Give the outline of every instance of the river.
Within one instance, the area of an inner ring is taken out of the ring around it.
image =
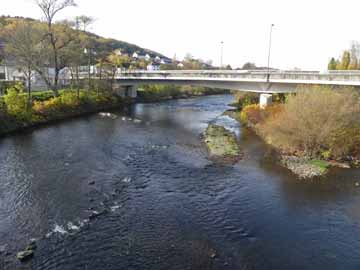
[[[360,181],[360,170],[333,169],[326,177],[312,180],[300,180],[266,156],[267,148],[256,136],[223,114],[232,99],[230,95],[171,101],[155,104],[136,104],[126,112],[114,112],[116,119],[95,115],[70,120],[0,140],[0,262],[0,269],[20,269],[20,264],[15,257],[17,252],[25,248],[30,238],[36,238],[38,247],[32,260],[21,265],[22,269],[90,269],[137,269],[277,269],[327,269],[360,269],[360,189],[356,183]],[[244,160],[232,166],[214,164],[207,159],[207,152],[199,137],[209,123],[218,123],[236,132],[245,154]]]

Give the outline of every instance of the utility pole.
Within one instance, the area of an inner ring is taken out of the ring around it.
[[[85,54],[88,54],[88,91],[90,91],[91,81],[91,49],[89,48],[90,49],[85,48],[84,51]]]
[[[220,69],[224,68],[223,67],[223,51],[224,43],[225,42],[221,41],[221,47],[220,62]]]
[[[267,82],[269,82],[270,78],[270,61],[271,53],[272,37],[272,33],[273,27],[276,25],[272,24],[271,23],[270,30],[269,45],[268,57],[267,74]]]

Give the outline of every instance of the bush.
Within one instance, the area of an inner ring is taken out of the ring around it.
[[[283,105],[281,104],[273,104],[269,106],[268,105],[265,109],[261,109],[259,104],[252,104],[247,106],[242,110],[240,114],[240,118],[241,122],[250,126],[255,126],[264,123],[268,118],[273,117],[280,113],[283,109]]]
[[[314,87],[310,89],[302,89],[295,95],[289,96],[281,112],[268,117],[267,121],[263,122],[258,128],[271,144],[283,149],[290,151],[300,151],[305,155],[313,157],[331,157],[338,158],[360,152],[360,95],[352,89],[345,89],[335,90],[323,87]]]
[[[24,90],[22,84],[17,84],[7,89],[7,93],[4,97],[4,101],[6,108],[7,113],[12,116],[21,121],[29,121],[31,118],[32,111],[31,106],[29,103],[27,95],[22,94]]]
[[[192,86],[184,85],[186,86],[168,85],[145,85],[141,87],[144,90],[138,92],[139,97],[149,101],[155,101],[165,99],[174,98],[178,98],[190,96],[197,96],[211,94],[220,94],[229,93],[229,91],[221,89],[214,89],[205,87],[197,86]]]
[[[53,91],[42,91],[40,92],[32,92],[32,100],[37,101],[45,101],[50,99],[54,97],[54,95]]]
[[[233,105],[237,107],[240,111],[241,110],[247,106],[254,104],[258,104],[259,102],[259,94],[250,92],[244,92],[236,91],[234,95],[235,97],[235,102]]]

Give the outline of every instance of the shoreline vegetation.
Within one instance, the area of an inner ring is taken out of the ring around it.
[[[230,90],[222,89],[217,89],[199,86],[188,86],[166,85],[144,85],[139,87],[138,96],[138,101],[146,103],[147,102],[156,102],[169,100],[176,99],[183,99],[200,96],[214,95],[225,94],[230,94]]]
[[[280,164],[286,167],[300,178],[310,178],[326,174],[331,167],[351,168],[360,166],[360,94],[351,88],[333,89],[326,87],[315,86],[311,88],[300,88],[296,94],[274,95],[274,103],[262,110],[258,104],[258,95],[249,93],[240,93],[236,95],[236,102],[232,104],[236,109],[226,113],[251,129],[271,147],[277,154]]]
[[[68,119],[109,110],[117,109],[121,109],[135,102],[156,102],[173,99],[188,98],[200,96],[222,94],[229,93],[229,91],[200,87],[156,85],[152,86],[143,86],[138,98],[134,100],[117,96],[113,91],[96,90],[82,90],[78,91],[69,89],[58,91],[58,96],[54,95],[53,91],[32,92],[30,100],[22,84],[18,83],[8,87],[4,96],[0,97],[0,137],[30,129]]]

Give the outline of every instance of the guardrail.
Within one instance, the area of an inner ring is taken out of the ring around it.
[[[153,78],[174,79],[178,78],[184,79],[188,78],[199,79],[197,78],[212,79],[248,79],[255,80],[253,79],[266,80],[270,75],[270,80],[284,80],[317,81],[353,81],[360,82],[360,72],[327,72],[323,73],[317,72],[286,71],[286,72],[271,71],[270,73],[263,71],[245,71],[241,70],[237,71],[201,70],[196,71],[194,70],[189,71],[179,70],[172,71],[123,71],[116,74],[116,79],[129,78],[136,78],[140,79]]]

